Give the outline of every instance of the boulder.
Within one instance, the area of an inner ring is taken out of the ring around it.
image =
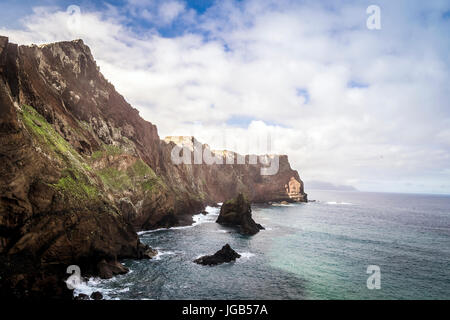
[[[158,251],[157,250],[152,248],[147,245],[140,243],[138,247],[138,258],[141,259],[151,259],[157,255],[158,253]]]
[[[251,211],[251,206],[249,200],[241,193],[235,198],[227,201],[222,205],[219,216],[216,222],[222,225],[226,226],[237,227],[240,233],[248,235],[253,235],[259,232],[259,230],[264,229],[261,225],[256,223],[252,218]]]
[[[195,263],[203,265],[215,265],[228,262],[235,261],[236,259],[241,257],[241,255],[239,254],[231,248],[229,244],[224,245],[222,249],[218,251],[213,255],[209,255],[203,256],[193,261],[195,262]]]
[[[101,300],[103,299],[103,295],[100,292],[96,291],[97,292],[93,292],[90,297],[91,299],[96,300]]]
[[[74,300],[89,300],[89,296],[85,294],[81,293],[79,295],[74,297]]]
[[[111,278],[115,275],[122,274],[126,274],[129,270],[119,262],[117,261],[107,261],[104,259],[97,264],[98,274],[102,279],[107,279]]]

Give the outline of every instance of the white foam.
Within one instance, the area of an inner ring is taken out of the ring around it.
[[[352,205],[352,203],[345,202],[341,202],[331,201],[330,202],[326,202],[326,204],[333,205]]]
[[[171,228],[159,228],[157,229],[150,230],[140,231],[136,233],[139,235],[144,235],[144,234],[156,232],[166,230],[173,229]]]
[[[216,207],[212,207],[208,206],[204,209],[206,210],[207,214],[203,214],[201,213],[193,216],[194,224],[193,222],[192,226],[196,226],[205,223],[213,223],[216,221],[218,214],[219,216],[220,209]]]
[[[111,294],[128,292],[130,290],[129,286],[133,283],[126,283],[124,288],[120,289],[113,289],[103,288],[102,285],[112,282],[116,281],[121,276],[116,276],[109,279],[102,279],[98,277],[92,277],[85,281],[73,286],[74,288],[73,295],[76,296],[80,294],[85,294],[90,297],[93,292],[100,292],[105,300],[112,300]],[[129,269],[129,271],[127,274],[133,273],[133,270]],[[115,299],[119,298],[114,298]]]
[[[74,286],[75,288],[73,293],[75,297],[76,296],[80,294],[85,294],[90,297],[90,295],[94,292],[99,292],[102,294],[103,298],[107,300],[112,298],[108,295],[113,291],[113,289],[109,289],[98,287],[103,283],[108,282],[114,279],[114,277],[110,279],[104,280],[101,279],[97,277],[90,277],[87,282],[82,282],[79,284]]]
[[[248,259],[249,259],[254,256],[255,256],[255,254],[250,252],[239,252],[239,253],[241,256],[241,258]]]
[[[156,248],[158,252],[156,256],[155,256],[150,260],[161,260],[161,257],[167,255],[173,255],[177,254],[176,252],[172,251],[164,251],[159,248]]]
[[[194,222],[190,225],[186,226],[182,226],[167,228],[160,228],[152,230],[140,231],[136,233],[140,236],[149,233],[171,230],[177,230],[191,228],[198,225],[205,223],[211,223],[215,222],[220,212],[220,208],[208,206],[204,210],[208,213],[206,214],[202,214],[202,213],[195,215],[192,216]]]
[[[287,206],[285,207],[293,206],[293,204],[289,204],[288,202],[288,204],[276,203],[272,203],[272,206],[282,207]]]

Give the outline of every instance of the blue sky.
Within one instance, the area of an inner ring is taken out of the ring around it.
[[[175,0],[67,1],[42,0],[38,1],[1,1],[0,6],[0,34],[9,36],[11,41],[22,44],[41,43],[82,38],[90,47],[103,73],[141,114],[146,119],[156,124],[162,137],[169,135],[192,135],[218,149],[225,148],[242,152],[266,152],[264,144],[257,142],[271,136],[271,151],[288,154],[292,165],[305,180],[319,180],[337,184],[351,184],[362,190],[400,192],[450,193],[450,67],[450,1],[328,1],[296,0],[190,1]],[[373,3],[381,8],[381,30],[368,30],[366,8]],[[76,17],[66,11],[69,5],[78,5],[82,13]]]

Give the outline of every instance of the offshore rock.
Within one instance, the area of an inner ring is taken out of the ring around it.
[[[264,228],[264,227],[257,223],[252,219],[251,210],[251,206],[249,200],[241,193],[235,198],[227,201],[222,205],[219,216],[216,222],[222,225],[234,227],[237,227],[240,233],[248,235],[253,235],[257,233]]]
[[[96,300],[101,300],[103,299],[103,295],[100,292],[96,291],[97,292],[93,292],[90,297],[91,299]]]
[[[236,259],[241,257],[241,255],[239,254],[231,248],[229,244],[224,245],[222,249],[218,251],[213,255],[211,255],[203,256],[193,261],[195,262],[195,263],[203,265],[215,265],[228,262],[235,261]]]
[[[151,259],[157,255],[158,253],[158,251],[157,250],[152,248],[147,245],[140,243],[139,246],[138,258],[141,259]]]

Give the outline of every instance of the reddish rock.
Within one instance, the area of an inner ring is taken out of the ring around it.
[[[140,258],[153,255],[150,251],[144,254],[135,230],[191,224],[193,214],[202,211],[205,205],[225,201],[244,191],[252,202],[281,201],[307,201],[297,171],[291,169],[286,155],[281,157],[278,174],[271,176],[260,176],[261,164],[247,164],[241,165],[174,165],[170,156],[174,143],[161,141],[156,126],[142,119],[139,115],[101,74],[89,48],[80,40],[56,43],[40,46],[20,46],[9,43],[7,37],[0,37],[0,202],[0,296],[65,296],[69,291],[62,280],[67,279],[66,269],[68,265],[79,265],[84,275],[103,273],[106,277],[121,269],[115,262],[123,258]],[[285,188],[292,178],[299,182],[298,198]]]
[[[104,259],[97,264],[98,274],[102,279],[107,279],[111,278],[116,275],[125,274],[129,271],[128,268],[124,267],[120,262],[116,261],[107,261]]]

